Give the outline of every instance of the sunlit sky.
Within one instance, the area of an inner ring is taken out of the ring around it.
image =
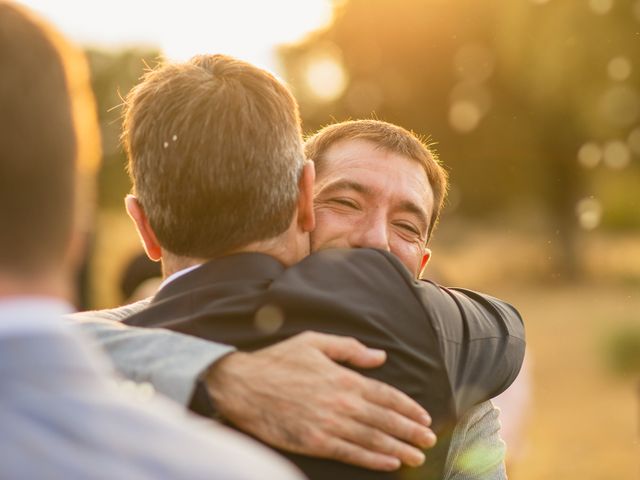
[[[131,45],[151,45],[159,47],[169,59],[185,60],[198,53],[223,53],[235,56],[276,72],[278,67],[274,51],[275,45],[299,41],[309,32],[328,24],[331,18],[331,0],[181,0],[170,2],[155,0],[116,0],[94,1],[62,0],[27,0],[21,2],[39,13],[75,42],[86,45],[110,48]]]

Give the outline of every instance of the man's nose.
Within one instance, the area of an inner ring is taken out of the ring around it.
[[[390,250],[389,243],[388,232],[386,222],[374,218],[370,218],[365,221],[360,222],[354,226],[350,236],[351,237],[350,246],[353,248],[375,248],[388,251]]]

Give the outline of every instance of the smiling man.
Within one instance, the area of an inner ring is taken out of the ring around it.
[[[379,121],[362,120],[335,124],[325,128],[306,141],[305,154],[315,162],[317,175],[315,191],[316,230],[311,234],[312,251],[330,248],[377,248],[389,251],[396,255],[412,274],[418,277],[430,258],[431,252],[426,245],[437,221],[446,191],[446,177],[443,169],[439,168],[431,152],[413,135],[400,127]]]
[[[311,235],[312,251],[335,248],[376,248],[393,253],[416,278],[421,276],[431,256],[431,251],[427,246],[437,224],[447,187],[445,174],[427,145],[412,133],[399,126],[376,120],[357,120],[328,125],[306,140],[305,154],[316,163],[315,199],[316,228]],[[505,463],[505,445],[500,436],[499,411],[489,402],[484,402],[470,410],[457,424],[452,436],[452,442],[443,475],[445,479],[476,479],[493,480],[506,479]],[[468,460],[472,456],[477,460],[470,466]]]

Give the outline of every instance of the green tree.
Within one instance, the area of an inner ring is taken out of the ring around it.
[[[96,98],[102,141],[102,150],[103,156],[98,178],[98,204],[100,208],[115,208],[121,211],[123,199],[130,189],[130,182],[126,173],[126,158],[120,144],[122,104],[125,96],[143,74],[146,65],[154,66],[159,57],[159,52],[155,50],[133,48],[119,51],[107,51],[91,49],[86,51],[91,71],[92,87]]]

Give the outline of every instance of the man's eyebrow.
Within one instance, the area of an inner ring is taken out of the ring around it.
[[[318,193],[331,193],[336,191],[345,190],[352,190],[359,193],[366,195],[372,194],[372,190],[368,187],[360,183],[344,179],[346,180],[339,180],[322,187]]]

